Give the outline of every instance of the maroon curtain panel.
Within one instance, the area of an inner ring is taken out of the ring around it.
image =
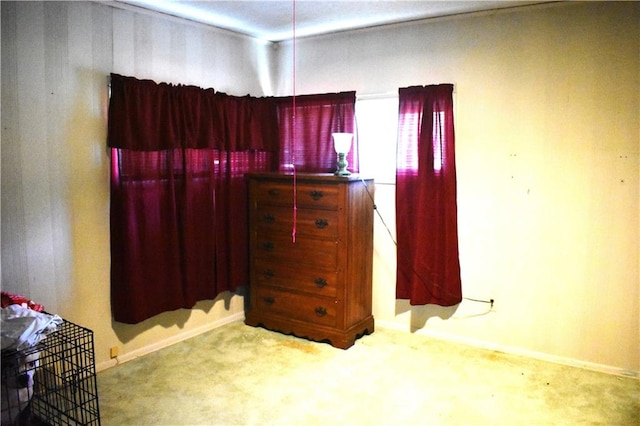
[[[359,169],[355,114],[356,92],[347,92],[297,96],[295,100],[291,97],[277,98],[279,118],[279,132],[281,140],[280,157],[281,166],[294,164],[297,171],[315,173],[330,173],[336,170],[337,155],[335,151],[331,134],[337,132],[355,133],[352,145],[347,157],[349,171],[357,173]]]
[[[454,123],[453,110],[453,84],[409,87],[399,89],[399,115],[396,184],[397,264],[397,278],[396,295],[397,299],[408,299],[411,305],[437,304],[443,306],[450,306],[460,303],[462,299],[458,243],[457,218]]]
[[[190,86],[176,86],[112,74],[111,79],[111,98],[109,107],[108,144],[111,148],[111,301],[114,320],[125,323],[138,323],[162,312],[183,308],[192,308],[197,301],[214,298],[220,293],[248,283],[247,200],[244,176],[245,172],[274,170],[278,168],[279,146],[276,103],[266,98],[234,97]]]

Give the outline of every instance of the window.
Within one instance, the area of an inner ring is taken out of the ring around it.
[[[398,131],[398,97],[394,95],[389,97],[369,99],[358,99],[356,103],[356,112],[360,150],[359,154],[360,162],[360,174],[374,178],[377,183],[395,183],[397,139]],[[442,128],[444,121],[444,111],[434,111],[433,116],[433,128],[434,142],[433,153],[434,171],[439,172],[443,166]],[[398,152],[398,158],[404,158],[406,168],[412,170],[418,170],[418,156],[407,152]],[[404,115],[404,121],[408,128],[418,128],[415,122],[422,119],[421,114]],[[415,137],[415,135],[404,135],[408,137]]]
[[[443,138],[444,134],[443,130],[444,122],[445,118],[444,111],[433,111],[433,126],[432,130],[433,140],[433,167],[435,172],[437,173],[441,171],[443,167],[443,159],[444,161],[443,153],[444,149],[443,144]]]
[[[358,99],[355,105],[358,130],[358,134],[360,166],[360,174],[367,177],[373,177],[377,183],[395,183],[397,131],[398,119],[398,98],[396,94],[392,96],[369,99]]]

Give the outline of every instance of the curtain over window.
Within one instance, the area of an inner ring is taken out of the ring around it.
[[[224,291],[231,291],[247,283],[248,262],[245,172],[277,170],[279,154],[277,111],[274,101],[264,98],[235,97],[190,86],[176,86],[112,74],[111,79],[111,98],[109,108],[108,144],[111,148],[111,297],[114,320],[126,323],[136,323],[162,312],[182,308],[191,308],[199,300],[212,299]]]
[[[358,148],[355,121],[355,107],[356,95],[354,91],[337,93],[297,96],[294,102],[292,97],[278,97],[279,127],[281,140],[280,163],[285,170],[293,163],[297,171],[303,172],[326,173],[336,171],[336,155],[331,134],[335,132],[342,132],[355,133],[351,148],[347,158],[350,172],[358,172]]]
[[[458,303],[462,300],[458,247],[454,120],[453,113],[453,84],[409,87],[399,89],[399,111],[396,186],[397,256],[397,277],[396,298],[409,300],[412,305],[436,304],[449,307]]]

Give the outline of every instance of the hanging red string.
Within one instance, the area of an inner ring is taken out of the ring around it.
[[[293,173],[293,218],[292,241],[294,244],[296,241],[297,215],[297,178],[295,162],[296,142],[296,63],[296,0],[292,0],[293,31],[292,38],[292,59],[293,63],[292,70],[292,83],[293,87],[292,106],[293,110],[292,115],[292,159],[291,157]]]

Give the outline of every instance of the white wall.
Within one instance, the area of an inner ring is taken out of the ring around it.
[[[202,301],[192,310],[181,310],[160,315],[137,325],[126,325],[112,322],[110,307],[109,196],[109,160],[106,148],[106,133],[108,94],[108,76],[111,72],[154,80],[211,87],[232,94],[264,94],[270,85],[264,45],[248,38],[194,24],[89,2],[8,2],[2,1],[2,288],[28,296],[44,305],[47,309],[94,331],[98,368],[110,366],[109,347],[119,346],[122,360],[200,332],[230,319],[244,318],[243,296],[222,295],[217,301]]]
[[[412,308],[394,298],[395,247],[377,222],[375,244],[374,313],[378,324],[414,329],[487,345],[635,375],[640,369],[639,219],[640,71],[639,3],[581,3],[446,19],[297,40],[297,94],[355,90],[360,94],[392,92],[408,84],[455,83],[460,252],[465,296],[496,299],[495,312],[483,316],[454,319],[485,310],[485,305],[464,302],[457,311],[430,306]],[[274,49],[249,39],[182,21],[85,2],[2,2],[2,288],[27,294],[54,312],[95,331],[98,366],[109,366],[109,347],[119,346],[124,359],[194,334],[243,314],[243,297],[227,295],[197,304],[195,309],[162,314],[135,326],[113,323],[110,315],[108,159],[105,147],[108,73],[215,88],[236,95],[292,94],[290,43]],[[377,205],[388,223],[393,224],[393,187],[379,185],[376,192]]]
[[[434,307],[411,307],[404,301],[394,301],[395,247],[378,220],[375,241],[374,316],[379,324],[415,330],[492,347],[635,376],[640,369],[639,254],[640,36],[640,3],[589,2],[526,8],[511,11],[480,14],[296,40],[296,92],[300,94],[355,90],[360,94],[396,92],[402,86],[442,83],[455,83],[459,232],[460,254],[464,297],[496,300],[494,312],[479,316],[488,306],[466,300],[457,310]],[[394,187],[377,186],[377,203],[388,223],[394,224]],[[281,45],[279,52],[283,70],[291,66],[291,43]],[[290,77],[283,73],[277,89],[284,94],[292,91]]]

